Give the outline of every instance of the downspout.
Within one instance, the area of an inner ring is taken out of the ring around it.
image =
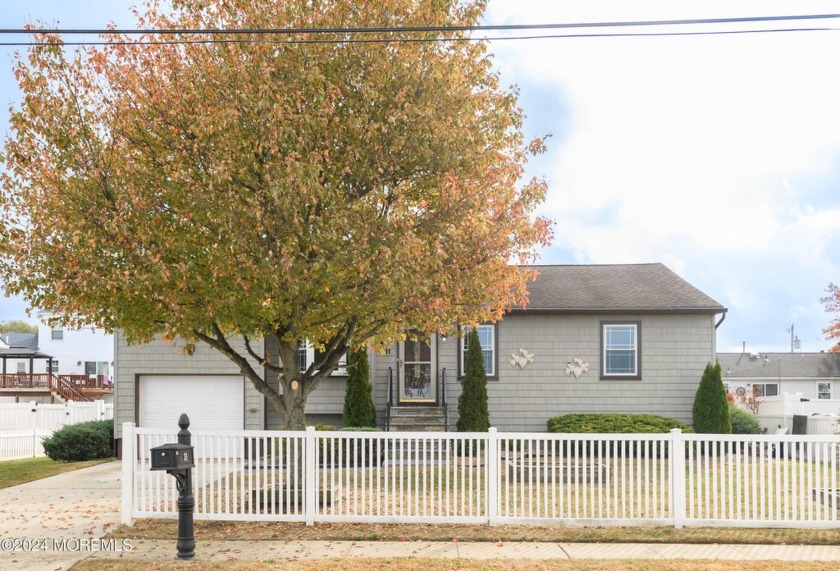
[[[712,362],[717,363],[717,359],[716,355],[717,351],[716,342],[716,332],[720,325],[724,322],[726,315],[726,310],[725,308],[720,319],[714,326],[715,331],[713,334],[713,347]]]

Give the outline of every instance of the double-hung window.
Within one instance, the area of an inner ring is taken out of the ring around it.
[[[640,342],[641,334],[639,322],[623,322],[621,323],[602,323],[601,338],[601,379],[641,379],[641,355]]]
[[[827,381],[822,381],[817,383],[817,398],[821,400],[824,399],[831,399],[832,387],[832,383]]]
[[[301,374],[305,373],[310,365],[321,356],[321,352],[315,349],[313,345],[307,341],[300,341],[298,347],[299,369]],[[347,375],[347,354],[344,354],[340,359],[335,370],[333,371],[332,375],[335,376]]]
[[[495,377],[497,373],[496,328],[492,323],[485,325],[477,325],[476,331],[482,351],[485,372],[488,377]],[[465,359],[469,342],[469,338],[472,334],[472,328],[466,328],[464,337],[459,340],[460,349],[459,354],[459,370],[461,376],[465,371]]]

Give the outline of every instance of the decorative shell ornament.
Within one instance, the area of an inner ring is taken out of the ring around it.
[[[568,376],[574,375],[577,379],[584,373],[588,372],[589,368],[589,363],[585,362],[582,358],[574,358],[571,362],[567,362],[565,368],[565,374]]]
[[[510,363],[512,367],[520,366],[518,368],[525,368],[525,366],[533,361],[535,354],[528,352],[525,348],[520,348],[519,354],[512,354],[511,357]]]

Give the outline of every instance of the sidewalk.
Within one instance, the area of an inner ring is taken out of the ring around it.
[[[101,538],[110,528],[118,526],[120,521],[121,463],[114,461],[7,488],[0,489],[0,569],[67,569],[74,563],[91,555],[79,548],[79,541]],[[9,547],[17,549],[10,553]]]
[[[310,560],[348,558],[425,558],[482,560],[489,559],[510,559],[555,560],[578,559],[601,560],[614,559],[761,560],[798,561],[840,561],[840,546],[746,545],[629,544],[539,543],[511,542],[503,543],[475,542],[311,541],[221,541],[205,542],[198,538],[196,542],[196,559],[210,561],[239,560]],[[175,559],[177,551],[175,538],[171,540],[133,540],[129,551],[98,552],[92,558],[120,558],[124,560],[158,560]]]

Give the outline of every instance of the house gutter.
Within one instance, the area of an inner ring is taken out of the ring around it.
[[[725,309],[720,319],[715,325],[715,326],[716,331],[721,324],[722,324],[725,319],[726,315],[726,311]]]

